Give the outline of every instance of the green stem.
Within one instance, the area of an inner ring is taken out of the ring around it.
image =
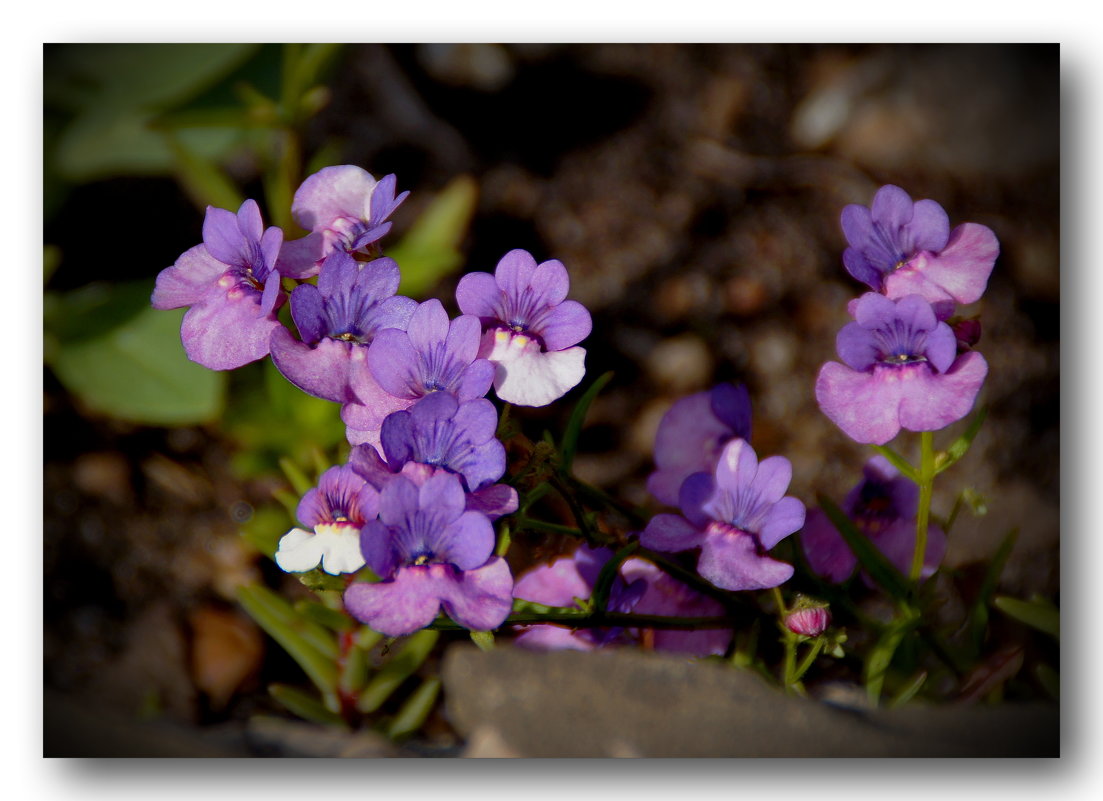
[[[642,512],[621,502],[603,490],[571,475],[566,475],[566,480],[588,503],[597,505],[617,512],[634,525],[643,527],[648,521],[648,516]]]
[[[798,682],[811,666],[823,648],[824,642],[822,637],[818,637],[813,642],[810,648],[801,662],[795,670],[793,681]]]
[[[578,628],[613,627],[637,627],[692,630],[714,628],[732,628],[733,622],[729,616],[682,617],[610,612],[602,614],[597,612],[589,613],[580,611],[576,614],[566,613],[541,614],[537,613],[513,613],[503,622],[502,626],[542,624],[558,624]],[[441,631],[465,631],[465,627],[447,618],[438,618],[426,628]]]
[[[920,492],[917,516],[915,548],[910,573],[911,582],[919,583],[925,558],[931,502],[935,472],[933,442],[933,432],[925,431],[920,433],[921,455],[919,474],[919,486]]]

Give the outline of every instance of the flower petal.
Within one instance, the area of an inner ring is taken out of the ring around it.
[[[502,293],[493,275],[485,272],[473,272],[465,275],[460,279],[456,289],[456,300],[461,312],[483,318],[497,318],[497,305],[501,297]]]
[[[348,384],[352,361],[364,362],[367,348],[324,337],[315,347],[296,341],[286,329],[281,326],[273,330],[270,346],[273,363],[284,377],[298,388],[312,396],[339,403],[354,403],[356,398]]]
[[[758,554],[753,537],[745,532],[723,532],[713,535],[706,535],[702,543],[701,554],[697,565],[699,574],[717,587],[734,591],[765,589],[778,586],[788,580],[794,573],[793,566]]]
[[[506,561],[500,557],[492,556],[487,563],[478,569],[463,571],[441,579],[437,586],[446,613],[456,622],[472,630],[484,631],[494,629],[504,623],[512,608],[513,579]]]
[[[816,574],[836,583],[841,583],[851,576],[857,564],[857,559],[824,512],[819,509],[815,509],[810,512],[799,539],[809,566]]]
[[[424,628],[436,617],[441,605],[436,586],[425,567],[400,568],[392,579],[376,583],[357,582],[350,585],[344,595],[344,606],[353,616],[377,632],[391,637],[404,636]]]
[[[592,330],[592,319],[588,310],[578,302],[567,300],[554,307],[543,319],[540,325],[534,328],[534,333],[543,339],[545,348],[549,351],[560,351],[572,346],[589,336]]]
[[[860,443],[883,445],[895,437],[901,427],[900,406],[904,385],[898,376],[893,375],[894,368],[874,368],[874,373],[858,372],[836,362],[828,362],[820,369],[815,386],[815,395],[822,412],[851,438]]]
[[[505,254],[498,263],[495,272],[495,278],[499,287],[512,299],[518,299],[526,288],[530,286],[532,276],[536,269],[537,265],[532,255],[523,249],[514,249]]]
[[[368,201],[376,183],[375,179],[363,169],[354,165],[338,165],[324,168],[306,179],[295,193],[292,205],[292,216],[305,229],[315,231],[329,226],[339,218],[364,219],[368,208]]]
[[[517,405],[538,407],[547,405],[561,397],[580,382],[585,374],[585,348],[574,347],[559,351],[541,352],[538,347],[531,346],[513,347],[513,342],[533,342],[524,337],[515,337],[498,362],[493,380],[496,393],[500,399]]]
[[[966,416],[972,408],[987,373],[987,364],[982,355],[974,351],[961,355],[947,373],[936,375],[926,369],[913,372],[911,381],[902,388],[899,409],[899,420],[902,427],[911,431],[930,431],[939,430]]]
[[[806,510],[804,504],[795,497],[787,496],[778,501],[767,514],[757,533],[761,546],[766,550],[770,550],[786,537],[802,528],[805,522]]]
[[[214,370],[233,369],[262,358],[269,353],[269,342],[274,330],[283,326],[274,316],[261,316],[257,293],[247,293],[234,298],[225,295],[217,296],[191,308],[184,316],[181,329],[181,339],[189,359]]]
[[[151,300],[154,309],[164,310],[199,304],[212,294],[223,294],[217,283],[227,270],[227,266],[210,255],[205,245],[200,244],[188,250],[179,257],[173,266],[166,268],[159,273]]]
[[[322,548],[314,533],[300,528],[295,528],[282,537],[274,557],[278,566],[286,572],[303,572],[311,570],[318,566],[322,558]]]
[[[650,520],[638,539],[644,547],[664,552],[678,552],[692,549],[700,545],[704,534],[682,516],[670,514],[658,514]]]

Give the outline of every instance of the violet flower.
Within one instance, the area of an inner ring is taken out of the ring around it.
[[[480,317],[484,332],[479,354],[497,365],[494,383],[497,396],[510,403],[526,406],[544,406],[561,397],[580,382],[585,373],[585,349],[575,346],[591,332],[592,324],[589,312],[579,303],[565,299],[569,288],[567,271],[560,261],[552,260],[539,264],[527,251],[516,249],[506,254],[499,262],[493,275],[483,272],[468,273],[460,281],[456,290],[457,302],[462,312]]]
[[[272,332],[282,327],[274,313],[282,298],[280,274],[275,268],[284,233],[277,227],[264,228],[259,208],[255,201],[247,199],[236,213],[208,205],[203,225],[203,242],[182,254],[173,266],[160,271],[151,300],[154,308],[163,310],[190,306],[181,326],[181,339],[188,359],[214,370],[233,369],[267,356]]]
[[[402,474],[419,486],[441,469],[460,476],[465,491],[467,508],[483,512],[492,520],[517,510],[518,498],[516,490],[507,485],[494,483],[506,472],[506,456],[504,446],[495,437],[498,419],[493,403],[483,397],[461,402],[451,393],[442,391],[424,397],[408,409],[392,413],[384,420],[381,430],[382,459],[374,446],[363,444],[355,447],[350,458],[353,469],[379,491],[397,474]]]
[[[725,383],[680,399],[663,416],[656,435],[654,453],[657,470],[648,477],[647,489],[659,502],[672,506],[677,506],[681,483],[691,474],[702,471],[711,472],[724,445],[735,438],[751,440],[751,412],[749,395],[745,386]]]
[[[842,228],[850,246],[843,254],[844,264],[852,276],[893,299],[917,293],[935,306],[941,319],[950,315],[954,303],[967,304],[977,301],[984,292],[999,251],[998,241],[991,229],[979,224],[965,223],[950,231],[948,215],[937,202],[925,199],[914,203],[905,191],[893,185],[885,185],[877,191],[870,208],[854,204],[844,207],[841,217]]]
[[[324,261],[317,285],[301,284],[290,294],[291,313],[302,338],[299,342],[282,326],[274,330],[271,341],[271,356],[276,366],[287,379],[308,394],[340,403],[350,403],[358,400],[350,385],[350,376],[356,364],[364,364],[370,344],[379,331],[389,328],[404,330],[417,304],[413,299],[395,295],[401,278],[398,266],[392,259],[382,258],[366,263],[359,262],[343,251],[333,251]]]
[[[724,447],[713,474],[697,473],[686,479],[680,491],[680,503],[684,516],[661,514],[653,517],[640,536],[641,545],[658,551],[677,552],[700,547],[701,551],[697,564],[698,573],[716,586],[730,590],[752,590],[779,586],[792,576],[794,567],[765,555],[780,541],[803,526],[805,511],[803,504],[794,497],[783,497],[791,477],[791,464],[782,456],[772,456],[759,463],[753,449],[745,440],[735,439]]]
[[[863,478],[847,495],[841,507],[843,512],[901,573],[907,575],[914,555],[919,490],[917,485],[905,478],[882,456],[876,455],[869,459],[863,469]],[[822,510],[816,509],[810,512],[800,539],[809,567],[817,574],[835,583],[841,583],[852,575],[858,563],[857,558]],[[922,577],[926,578],[933,574],[945,555],[947,547],[947,536],[936,524],[929,524]]]
[[[288,242],[280,259],[281,272],[291,277],[304,278],[316,274],[322,260],[335,250],[351,253],[362,252],[388,232],[392,223],[386,220],[410,193],[404,192],[395,198],[396,179],[394,175],[388,175],[377,182],[368,172],[354,165],[338,165],[324,168],[306,179],[295,193],[292,205],[292,214],[297,223],[310,232],[306,237]]]
[[[624,580],[631,583],[643,579],[646,589],[632,611],[637,614],[682,617],[708,617],[724,615],[726,610],[720,602],[701,593],[672,577],[650,562],[639,558],[625,560],[621,570]],[[647,629],[643,640],[655,650],[699,656],[722,655],[726,652],[733,633],[731,629],[703,629],[689,630],[667,629]]]
[[[297,518],[307,529],[295,528],[281,538],[274,560],[286,572],[304,572],[319,566],[329,574],[354,573],[365,565],[360,546],[360,531],[367,521],[376,517],[379,509],[379,494],[348,466],[331,467],[320,476],[318,485],[303,496],[297,508]]]
[[[513,597],[552,607],[579,608],[578,600],[590,599],[601,569],[614,555],[608,548],[594,548],[581,544],[572,555],[559,557],[550,564],[537,566],[518,579],[514,587]],[[521,627],[515,642],[519,646],[536,650],[592,650],[599,647],[627,642],[630,634],[621,627],[607,628],[594,627],[575,629],[555,624],[535,624]],[[640,577],[628,582],[619,573],[610,588],[607,608],[610,612],[630,613],[647,590],[647,582]]]
[[[354,617],[386,636],[404,636],[425,627],[435,619],[441,607],[456,623],[473,630],[492,630],[503,623],[511,610],[513,581],[506,560],[493,555],[495,540],[492,524],[484,514],[465,510],[464,492],[458,477],[443,471],[429,478],[420,488],[403,476],[395,476],[381,492],[379,519],[367,522],[361,533],[361,549],[366,562],[382,580],[377,583],[356,582],[349,586],[344,595],[345,607]]]
[[[353,444],[377,444],[382,422],[388,414],[408,407],[421,398],[438,391],[452,392],[461,402],[484,396],[494,380],[494,365],[478,357],[480,329],[478,318],[464,314],[450,322],[440,300],[432,299],[419,305],[412,313],[406,330],[388,329],[379,332],[369,348],[366,364],[353,369],[350,375],[350,385],[358,401],[343,406],[342,417],[348,428],[348,439]]]
[[[913,431],[936,431],[965,416],[971,410],[988,370],[985,359],[975,350],[958,356],[955,334],[946,323],[938,321],[930,303],[915,294],[894,301],[876,293],[866,293],[852,306],[856,320],[841,328],[835,346],[844,364],[829,362],[821,368],[814,389],[821,410],[854,441],[882,445],[894,438],[901,428]]]

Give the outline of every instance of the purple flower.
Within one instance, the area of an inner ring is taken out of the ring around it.
[[[680,494],[680,505],[685,516],[662,514],[654,516],[640,536],[640,542],[646,547],[661,551],[678,552],[700,547],[701,551],[697,566],[698,573],[716,586],[730,590],[751,590],[779,586],[793,575],[793,566],[768,557],[765,553],[804,524],[805,510],[803,504],[794,497],[783,497],[791,477],[791,465],[784,457],[774,456],[758,462],[755,452],[745,440],[735,439],[724,447],[713,475],[703,472],[692,475],[683,482]]]
[[[281,326],[274,313],[282,298],[280,274],[274,267],[284,237],[278,227],[264,228],[258,205],[254,200],[246,200],[237,213],[208,206],[203,225],[204,242],[183,253],[173,266],[160,271],[152,297],[152,306],[157,309],[170,309],[191,306],[183,320],[180,336],[188,358],[211,369],[220,370],[233,369],[267,356],[272,332]]]
[[[406,330],[388,329],[379,331],[369,349],[366,364],[354,368],[350,375],[350,384],[358,400],[343,407],[342,417],[348,428],[348,437],[351,444],[376,443],[384,417],[395,411],[407,408],[419,399],[437,391],[449,391],[462,401],[484,396],[494,380],[494,365],[478,357],[480,330],[479,320],[471,315],[462,315],[450,322],[441,301],[432,299],[419,305],[412,313]]]
[[[367,356],[368,347],[378,332],[388,328],[404,330],[417,304],[413,299],[395,295],[400,279],[399,267],[392,259],[382,258],[362,264],[343,251],[334,251],[325,259],[317,285],[301,284],[290,294],[291,313],[302,338],[300,343],[282,326],[274,330],[271,341],[271,353],[274,364],[286,378],[308,394],[340,403],[350,403],[358,400],[350,385],[350,375],[354,364],[362,364]]]
[[[723,445],[735,438],[751,440],[751,412],[749,395],[745,386],[726,383],[678,400],[663,416],[656,435],[654,453],[657,470],[648,477],[647,490],[663,504],[677,506],[682,481],[695,472],[712,472]]]
[[[635,558],[626,561],[622,567],[622,576],[630,583],[640,580],[646,581],[646,590],[632,611],[638,614],[684,617],[722,616],[726,611],[720,602],[700,593],[674,578],[646,560]],[[701,629],[697,630],[649,629],[642,634],[645,644],[649,643],[653,650],[688,654],[696,656],[724,655],[732,637],[732,629]]]
[[[365,562],[360,549],[360,531],[367,521],[376,517],[379,509],[379,494],[348,466],[329,468],[320,478],[318,486],[304,495],[297,509],[297,517],[308,530],[295,528],[281,538],[274,560],[286,572],[301,572],[310,570],[320,565],[329,574],[352,573],[363,567]]]
[[[379,519],[367,522],[361,533],[361,550],[368,565],[383,580],[378,583],[357,582],[349,586],[343,598],[349,612],[374,630],[388,636],[403,636],[423,628],[434,620],[441,607],[454,621],[472,630],[492,630],[503,623],[511,610],[513,581],[506,561],[493,555],[494,533],[490,519],[478,512],[465,510],[464,492],[458,477],[444,471],[429,478],[420,488],[403,476],[395,476],[381,492]]]
[[[311,232],[304,238],[288,242],[281,256],[281,271],[290,277],[303,278],[315,274],[322,260],[335,250],[351,253],[362,252],[388,232],[392,223],[386,220],[410,193],[404,192],[395,198],[396,179],[394,175],[388,175],[377,182],[368,172],[354,165],[339,165],[325,168],[307,178],[295,193],[291,214],[301,226]]]
[[[567,271],[560,261],[552,260],[539,264],[526,250],[514,249],[499,261],[494,274],[477,272],[464,275],[456,288],[456,298],[461,311],[480,318],[484,332],[480,354],[496,365],[494,384],[498,397],[507,402],[525,406],[544,406],[559,398],[580,382],[585,373],[585,349],[573,346],[589,335],[592,325],[590,314],[580,303],[565,300],[569,287]]]
[[[860,531],[906,576],[910,568],[915,546],[918,487],[912,482],[900,476],[894,467],[882,456],[874,455],[863,468],[864,479],[847,494],[841,508]],[[838,584],[849,578],[857,567],[857,559],[824,512],[818,509],[811,511],[799,539],[809,564],[813,572]],[[922,578],[932,575],[946,553],[947,539],[944,532],[932,522],[929,526]]]
[[[461,402],[449,392],[441,391],[424,397],[407,410],[392,413],[384,420],[381,430],[381,444],[385,461],[374,446],[363,444],[355,447],[350,458],[353,468],[377,489],[382,489],[399,472],[420,486],[440,469],[460,476],[467,494],[466,508],[481,511],[493,520],[516,510],[518,502],[517,492],[511,487],[494,483],[505,473],[506,457],[504,446],[496,439],[497,413],[492,403],[483,397]]]
[[[830,361],[821,368],[814,391],[822,411],[850,437],[860,443],[886,444],[903,428],[912,431],[936,431],[965,416],[971,410],[987,372],[987,363],[977,351],[958,355],[955,335],[947,324],[938,321],[930,303],[915,294],[895,301],[874,293],[865,293],[853,307],[856,321],[843,326],[836,339],[837,353],[845,364]]]
[[[572,555],[560,557],[550,564],[537,566],[517,580],[512,594],[516,598],[552,607],[578,607],[577,599],[590,599],[601,568],[614,556],[611,550],[580,545]],[[523,627],[515,642],[520,646],[540,650],[592,650],[597,647],[626,642],[629,634],[622,628],[605,628],[593,627],[574,630],[555,624],[536,624]],[[609,590],[608,611],[631,612],[646,591],[646,581],[639,578],[629,582],[619,573]]]
[[[948,215],[937,202],[925,199],[913,203],[909,195],[898,187],[886,184],[877,191],[870,208],[852,204],[844,208],[841,217],[842,228],[850,246],[843,254],[844,264],[852,276],[894,299],[918,293],[941,311],[952,311],[952,303],[965,304],[976,302],[983,293],[999,252],[998,241],[990,228],[968,222],[950,231]]]

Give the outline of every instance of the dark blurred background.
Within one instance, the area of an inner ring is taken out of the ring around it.
[[[1002,249],[986,295],[977,305],[990,372],[981,399],[991,412],[970,454],[939,481],[934,506],[944,514],[964,485],[988,502],[986,516],[962,515],[946,563],[966,571],[988,559],[1011,526],[1021,529],[1000,590],[1020,596],[1059,594],[1059,51],[1057,46],[493,45],[346,46],[331,53],[299,133],[303,164],[354,163],[411,191],[387,241],[399,241],[457,176],[469,176],[470,218],[460,227],[459,254],[420,297],[437,296],[455,313],[452,290],[464,270],[489,270],[512,247],[563,261],[572,275],[571,295],[593,312],[587,375],[616,374],[593,406],[575,465],[579,476],[641,505],[657,421],[675,399],[723,380],[744,381],[752,393],[756,452],[788,456],[795,468],[790,491],[811,505],[819,491],[839,498],[855,481],[867,453],[822,417],[811,393],[817,370],[831,358],[847,300],[864,291],[842,267],[839,213],[846,203],[868,204],[879,185],[893,183],[944,205],[953,224],[977,221],[995,230]],[[207,169],[214,164],[244,196],[258,197],[269,221],[280,213],[262,197],[265,140],[215,112],[250,100],[245,86],[280,93],[279,46],[169,46],[61,45],[45,51],[45,622],[45,685],[60,698],[81,694],[123,712],[204,724],[242,716],[265,705],[263,682],[297,670],[232,603],[237,584],[278,575],[239,532],[286,525],[269,507],[281,481],[272,464],[307,438],[325,450],[337,444],[336,405],[274,401],[260,367],[227,377],[179,364],[178,319],[144,310],[156,274],[201,239],[203,200],[227,191]],[[557,407],[523,415],[533,434],[558,429],[578,389]],[[943,446],[965,426],[962,422],[935,439]],[[147,376],[160,370],[161,384],[145,390]]]

